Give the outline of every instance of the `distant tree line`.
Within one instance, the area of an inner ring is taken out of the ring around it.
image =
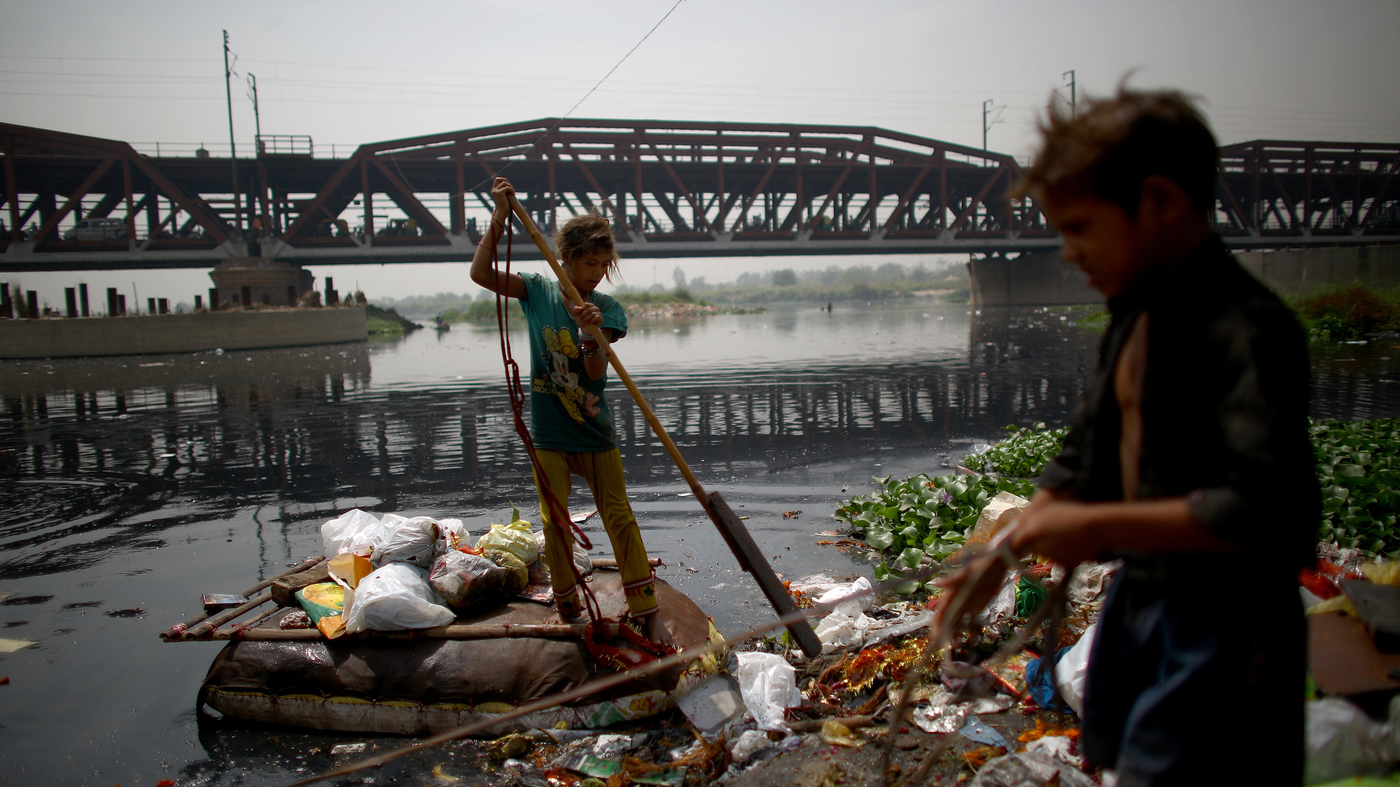
[[[744,272],[734,282],[709,283],[703,275],[689,280],[679,265],[672,272],[673,288],[658,283],[645,288],[621,283],[614,292],[623,302],[648,303],[670,300],[690,301],[701,292],[710,302],[737,304],[797,300],[810,301],[877,300],[910,296],[914,293],[929,290],[951,292],[953,299],[966,298],[968,277],[965,265],[955,262],[932,267],[923,262],[910,266],[890,261],[879,266],[861,265],[846,267],[833,265],[821,270],[798,272],[790,268],[761,272]],[[495,319],[496,309],[494,296],[484,289],[475,293],[418,295],[401,298],[375,298],[375,304],[407,315],[440,317],[447,322]],[[518,314],[518,305],[511,313]]]

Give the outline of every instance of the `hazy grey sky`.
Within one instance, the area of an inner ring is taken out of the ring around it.
[[[1031,151],[1033,120],[1054,89],[1068,95],[1066,71],[1075,70],[1080,95],[1110,92],[1128,70],[1136,87],[1173,86],[1199,95],[1223,143],[1265,138],[1400,142],[1400,3],[1395,0],[1178,0],[1147,3],[1133,0],[939,2],[928,0],[686,0],[571,116],[582,117],[871,125],[980,147],[984,99],[1006,107],[989,133],[989,148],[1023,157]],[[240,150],[251,152],[254,120],[245,77],[256,74],[263,134],[309,134],[320,151],[333,144],[341,156],[362,143],[566,114],[674,6],[674,0],[403,2],[325,1],[213,3],[53,1],[7,4],[0,34],[0,118],[9,122],[141,143],[192,144],[228,149],[221,29],[227,29],[241,79],[234,85],[234,126]],[[471,290],[464,267],[401,269],[359,266],[371,296]],[[681,262],[695,274],[718,280],[723,261]],[[198,282],[193,292],[208,286],[206,275],[193,272],[160,276]],[[650,281],[650,262],[640,263],[629,279]],[[661,261],[662,281],[676,263]]]

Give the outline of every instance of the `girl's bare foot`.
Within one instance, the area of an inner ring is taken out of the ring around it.
[[[543,622],[546,625],[570,625],[580,622],[581,614],[569,615],[561,611],[556,610],[553,614],[546,618]]]
[[[679,647],[673,636],[667,628],[658,611],[645,617],[642,623],[647,635],[653,642],[673,650],[678,650]]]

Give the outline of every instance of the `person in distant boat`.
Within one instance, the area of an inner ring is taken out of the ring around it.
[[[535,474],[546,541],[545,558],[550,571],[556,611],[563,622],[574,621],[584,610],[573,565],[570,523],[555,516],[566,514],[573,474],[582,477],[590,489],[619,564],[631,624],[655,642],[674,648],[675,642],[658,613],[653,576],[634,513],[630,507],[612,418],[604,394],[608,361],[598,335],[613,343],[627,335],[626,311],[615,299],[596,290],[601,281],[611,278],[619,262],[609,222],[595,212],[574,216],[556,234],[555,244],[563,269],[586,303],[580,307],[571,305],[559,282],[550,276],[499,272],[492,264],[494,247],[504,233],[514,189],[506,178],[496,177],[491,191],[496,204],[491,222],[475,252],[471,268],[471,280],[490,291],[519,300],[528,322],[530,345],[531,436],[539,463]]]
[[[1107,300],[1112,320],[1080,411],[1071,425],[1061,454],[1049,464],[1027,509],[1000,536],[1015,556],[1044,556],[1068,568],[1090,559],[1123,558],[1124,564],[1097,622],[1083,701],[1082,751],[1093,764],[1116,771],[1118,787],[1193,783],[1299,785],[1303,777],[1306,628],[1297,589],[1298,571],[1312,562],[1321,507],[1308,421],[1310,370],[1305,336],[1290,308],[1238,264],[1212,229],[1219,161],[1216,140],[1194,103],[1178,92],[1120,91],[1075,113],[1053,106],[1042,128],[1042,146],[1023,187],[1063,236],[1063,258],[1083,270]],[[946,583],[945,595],[986,574],[990,551]],[[988,601],[996,583],[977,582],[974,597]]]

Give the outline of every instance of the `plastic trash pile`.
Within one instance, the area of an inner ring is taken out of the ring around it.
[[[322,524],[321,531],[331,582],[313,584],[298,591],[295,597],[307,615],[304,625],[315,625],[329,638],[367,630],[394,631],[449,625],[462,613],[498,605],[526,589],[540,551],[539,538],[515,509],[510,523],[493,525],[473,543],[466,527],[459,519],[409,518],[390,513],[380,518],[356,508]],[[290,622],[283,625],[293,627],[303,624]]]

